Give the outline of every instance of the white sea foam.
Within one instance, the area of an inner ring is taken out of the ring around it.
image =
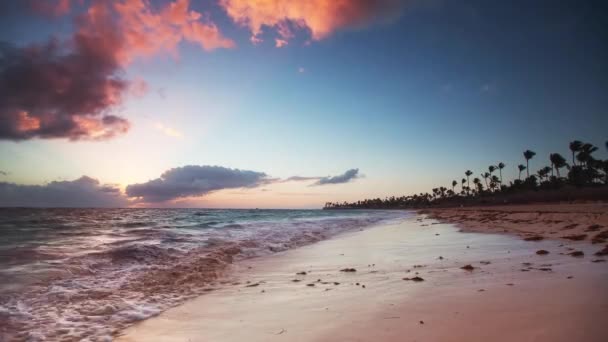
[[[7,327],[0,339],[4,341],[39,340],[51,341],[65,339],[99,341],[109,338],[117,331],[135,322],[155,315],[190,298],[202,294],[224,274],[227,266],[236,260],[264,255],[293,248],[321,240],[342,232],[361,228],[383,222],[405,218],[408,214],[404,212],[355,211],[223,210],[171,210],[159,209],[81,210],[67,209],[48,211],[9,211],[4,223],[0,218],[0,232],[6,235],[5,244],[1,246],[0,279],[20,280],[20,286],[0,286],[0,322]],[[21,227],[20,234],[11,235],[7,229]],[[30,237],[24,227],[31,227]]]

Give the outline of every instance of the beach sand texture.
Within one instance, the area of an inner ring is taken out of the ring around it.
[[[547,228],[512,230],[523,237],[533,234],[547,236],[544,240],[526,241],[515,235],[460,232],[464,222],[457,222],[459,226],[430,219],[427,215],[440,216],[439,210],[413,217],[398,224],[384,225],[345,234],[311,245],[235,264],[230,277],[215,290],[127,329],[118,337],[117,341],[488,341],[605,341],[608,331],[605,321],[608,316],[608,264],[603,256],[593,255],[604,245],[592,244],[588,238],[578,241],[560,239]],[[545,214],[537,214],[534,208],[520,209],[513,215],[525,215],[524,221],[545,220]],[[560,220],[581,214],[582,209],[562,208],[547,215],[558,215]],[[585,226],[597,219],[605,220],[605,211],[601,208],[591,216],[585,208]],[[484,222],[490,232],[504,232],[505,227],[495,228],[491,222]],[[440,218],[447,222],[461,210],[452,210]],[[486,215],[468,210],[459,215]],[[583,252],[583,256],[572,256],[573,251]],[[482,230],[482,223],[474,228]],[[548,254],[536,253],[544,249]]]

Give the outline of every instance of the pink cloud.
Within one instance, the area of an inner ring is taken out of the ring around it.
[[[177,0],[170,3],[159,12],[153,12],[148,2],[143,0],[124,0],[113,4],[113,10],[119,15],[116,24],[123,36],[125,43],[119,57],[123,63],[128,63],[136,57],[148,57],[161,52],[167,52],[176,56],[178,44],[184,40],[197,44],[208,51],[220,48],[233,48],[235,45],[233,41],[223,36],[217,26],[200,13],[189,9],[189,0]]]
[[[152,9],[149,2],[144,0],[129,0],[115,1],[93,0],[85,12],[75,16],[75,31],[69,40],[63,41],[52,39],[45,44],[34,44],[23,47],[0,45],[0,54],[4,57],[0,61],[0,139],[23,140],[34,138],[66,138],[70,140],[97,140],[108,139],[127,132],[130,126],[126,119],[112,114],[123,102],[127,94],[142,96],[148,89],[146,82],[138,78],[132,82],[124,78],[123,68],[137,58],[148,57],[161,53],[177,54],[178,45],[183,41],[195,43],[205,50],[234,47],[234,42],[224,37],[216,26],[203,14],[189,9],[190,0],[176,0],[156,11]],[[32,4],[47,4],[42,8],[56,14],[67,14],[70,10],[70,1],[59,0],[46,2],[36,1]]]
[[[220,4],[235,22],[249,29],[252,34],[252,41],[259,42],[262,31],[266,27],[275,29],[280,40],[287,41],[294,37],[292,29],[308,30],[313,40],[320,40],[326,38],[337,30],[362,26],[378,20],[393,16],[400,11],[402,1],[396,0],[379,0],[375,1],[363,0],[315,0],[303,1],[281,0],[220,0]],[[276,47],[284,46],[277,41]]]

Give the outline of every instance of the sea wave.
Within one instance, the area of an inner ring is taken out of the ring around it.
[[[91,210],[68,214],[74,235],[52,234],[53,228],[47,224],[53,220],[65,222],[66,213],[54,211],[49,214],[63,216],[47,218],[38,212],[39,227],[45,234],[33,233],[31,241],[13,237],[6,241],[20,247],[0,246],[3,255],[24,260],[18,267],[0,267],[0,279],[8,279],[21,285],[0,287],[0,341],[82,340],[99,341],[111,339],[113,334],[136,321],[155,315],[190,298],[200,295],[218,286],[217,280],[229,270],[229,265],[238,260],[279,252],[325,239],[341,232],[358,229],[389,220],[403,219],[408,213],[397,212],[247,211],[212,210],[206,211],[170,210],[142,210],[111,212]],[[6,228],[0,219],[0,234]],[[23,256],[29,251],[34,258]],[[6,219],[15,222],[14,216]]]

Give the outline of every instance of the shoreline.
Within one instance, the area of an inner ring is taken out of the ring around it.
[[[344,234],[307,246],[235,264],[223,285],[204,295],[134,325],[118,334],[117,341],[279,341],[328,341],[333,340],[356,341],[379,340],[390,341],[439,340],[443,341],[476,340],[568,341],[573,340],[600,341],[608,334],[608,328],[601,322],[608,314],[608,296],[605,292],[608,271],[607,262],[590,262],[606,258],[589,256],[600,246],[584,241],[566,241],[549,238],[539,241],[526,241],[507,234],[492,234],[460,231],[459,227],[427,218],[425,212],[398,224],[383,225]],[[583,252],[583,257],[571,257],[569,248]],[[538,248],[549,251],[549,255],[536,255]],[[460,269],[471,264],[473,271]],[[353,267],[356,272],[341,272]]]

